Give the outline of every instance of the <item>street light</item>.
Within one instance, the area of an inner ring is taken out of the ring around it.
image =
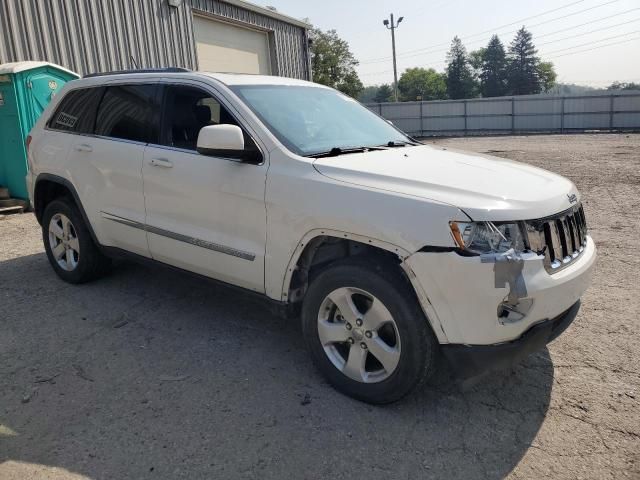
[[[402,21],[404,17],[399,17],[396,23],[394,23],[394,16],[392,12],[390,15],[390,20],[387,19],[383,20],[383,24],[387,29],[391,30],[392,44],[393,58],[394,80],[394,98],[397,103],[398,100],[398,88],[397,65],[396,58],[395,35],[395,30],[399,25]]]

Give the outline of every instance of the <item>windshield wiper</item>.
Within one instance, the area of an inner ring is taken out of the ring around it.
[[[333,157],[346,154],[355,153],[360,153],[369,151],[380,150],[384,150],[383,146],[375,146],[373,147],[364,146],[360,147],[334,147],[327,151],[321,152],[305,155],[306,157],[315,158],[322,158]]]
[[[390,141],[385,144],[379,146],[382,147],[386,147],[390,148],[410,146],[415,146],[420,144],[416,142],[395,141]]]

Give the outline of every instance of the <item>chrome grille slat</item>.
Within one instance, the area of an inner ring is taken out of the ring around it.
[[[573,247],[571,239],[571,235],[569,221],[569,215],[563,217],[561,226],[563,230],[562,232],[565,240],[564,249],[565,256],[562,263],[568,263],[573,257]]]
[[[574,258],[578,256],[579,250],[579,242],[577,234],[577,228],[575,220],[575,215],[567,216],[568,225],[569,227],[571,240],[572,250],[573,251],[572,256]]]
[[[561,244],[562,256],[562,260],[564,263],[567,257],[568,257],[568,253],[567,240],[565,233],[566,226],[565,225],[565,218],[561,218],[556,220],[556,224]]]
[[[575,227],[575,231],[576,245],[578,251],[580,252],[582,247],[582,227],[581,222],[579,218],[579,214],[577,213],[575,214],[573,218]]]
[[[565,250],[563,247],[563,243],[564,238],[561,234],[561,223],[559,219],[558,219],[550,223],[552,235],[552,244],[549,246],[554,249],[555,257],[555,261],[560,263],[555,268],[561,265],[563,260],[565,256]]]
[[[547,271],[553,274],[568,265],[581,254],[586,244],[587,230],[583,207],[579,204],[566,211],[547,218],[525,221],[526,230],[529,247],[534,251],[544,255],[544,264]]]
[[[564,224],[566,240],[567,244],[568,254],[571,257],[575,249],[573,244],[572,231],[571,220],[568,214],[564,219]]]
[[[582,206],[580,206],[578,213],[583,227],[582,238],[582,245],[585,246],[586,244],[587,229],[587,225],[586,218],[584,214],[584,210]]]

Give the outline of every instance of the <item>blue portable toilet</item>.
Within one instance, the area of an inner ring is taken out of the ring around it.
[[[0,187],[8,189],[11,197],[27,200],[28,196],[25,179],[28,169],[25,144],[27,135],[55,94],[68,81],[79,78],[79,75],[58,65],[39,61],[27,61],[0,64]]]

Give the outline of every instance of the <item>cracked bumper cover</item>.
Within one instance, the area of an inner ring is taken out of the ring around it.
[[[547,344],[559,336],[575,319],[580,307],[580,301],[577,301],[573,306],[557,317],[534,325],[530,328],[518,339],[498,345],[442,345],[442,352],[449,363],[455,376],[461,379],[471,378],[493,369],[507,368],[519,362],[532,353],[540,350]]]
[[[405,260],[405,267],[415,288],[424,311],[431,324],[440,344],[475,345],[486,346],[507,343],[518,339],[533,326],[550,319],[556,318],[579,301],[589,285],[596,256],[595,243],[587,236],[587,243],[583,252],[565,268],[555,274],[549,274],[545,269],[542,257],[533,253],[520,254],[514,259],[500,258],[493,262],[481,257],[465,257],[453,252],[417,252]],[[501,310],[508,301],[510,308],[514,303],[519,315],[501,316]]]

